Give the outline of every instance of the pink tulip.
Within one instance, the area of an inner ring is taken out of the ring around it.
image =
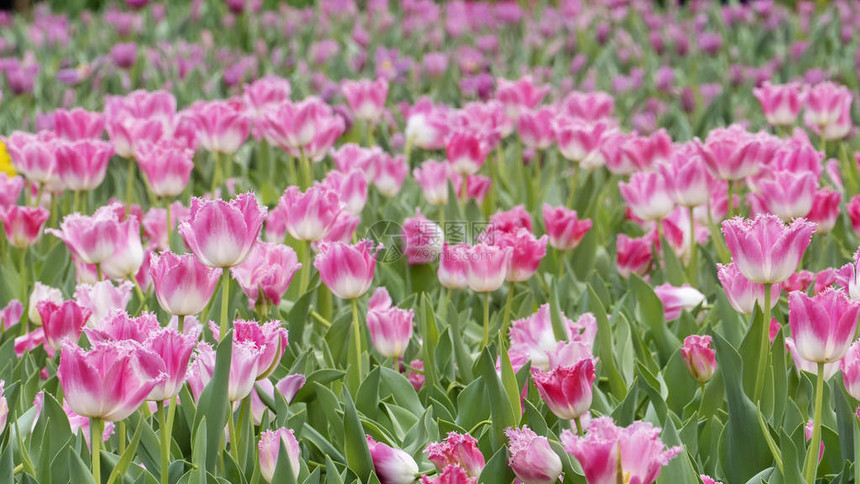
[[[667,164],[658,165],[658,169],[666,181],[670,195],[675,203],[684,207],[695,207],[707,204],[711,188],[711,177],[703,160],[698,154],[677,153],[671,157]]]
[[[817,375],[817,363],[809,361],[800,356],[798,352],[797,347],[793,338],[789,337],[785,338],[785,347],[790,354],[795,365],[799,371],[810,373],[813,375]],[[840,360],[824,364],[824,379],[828,380],[838,372],[840,368]]]
[[[844,100],[838,117],[835,122],[823,126],[813,125],[810,126],[811,130],[824,140],[831,141],[841,140],[850,134],[854,128],[851,111],[851,104],[853,99],[850,97]]]
[[[0,209],[16,205],[20,194],[25,182],[21,176],[10,176],[5,173],[0,173]]]
[[[303,152],[307,159],[313,162],[318,162],[323,160],[330,152],[338,138],[343,134],[346,129],[346,125],[343,117],[337,114],[332,114],[321,118],[316,122],[315,135],[309,143],[298,149],[288,147],[287,150],[293,157],[301,158]]]
[[[667,132],[662,129],[646,137],[644,136],[633,135],[626,137],[619,147],[621,151],[621,156],[627,160],[640,171],[653,171],[660,165],[668,163],[673,153],[673,148],[672,141]]]
[[[795,218],[806,216],[811,209],[816,192],[818,181],[814,174],[810,172],[801,172],[779,171],[771,174],[768,178],[760,180],[757,184],[768,210],[784,221],[789,221]]]
[[[459,176],[455,174],[451,179],[454,188],[454,192],[460,200],[464,197],[463,192],[466,191],[465,199],[474,199],[478,205],[482,204],[490,188],[491,182],[490,178],[479,175],[471,175]],[[465,179],[465,185],[463,182]]]
[[[530,232],[533,227],[531,216],[525,209],[524,205],[517,205],[509,210],[498,212],[490,216],[489,223],[492,234],[500,233],[509,234],[516,234],[523,228]]]
[[[420,98],[409,110],[405,132],[406,139],[417,147],[426,150],[438,150],[446,147],[446,141],[450,128],[449,114],[444,107],[434,105],[428,97]]]
[[[43,226],[50,216],[49,212],[45,208],[39,207],[31,207],[14,205],[4,208],[0,205],[0,219],[3,223],[3,227],[8,241],[11,246],[21,249],[25,249],[33,245],[39,240]]]
[[[7,329],[15,325],[19,322],[24,310],[23,305],[19,300],[13,299],[5,307],[0,310],[0,327]]]
[[[284,193],[279,201],[278,207],[273,211],[272,216],[282,217],[287,231],[294,239],[299,240],[315,241],[324,238],[337,218],[343,207],[336,192],[319,186],[312,187],[302,194],[297,186],[290,186]]]
[[[431,478],[425,475],[421,475],[421,484],[475,484],[477,481],[477,477],[470,477],[463,468],[457,465],[449,465],[436,476]]]
[[[550,371],[550,354],[558,348],[558,342],[555,337],[552,326],[549,304],[544,304],[533,314],[525,318],[513,321],[509,330],[510,344],[509,356],[514,367],[521,367],[527,362],[531,362],[531,366],[545,371]],[[577,321],[570,320],[561,312],[562,321],[566,331],[568,341],[578,342],[590,348],[593,344],[597,331],[597,321],[591,313],[582,314]]]
[[[55,154],[57,144],[52,133],[48,132],[33,134],[16,131],[4,140],[10,156],[16,169],[22,173],[27,179],[43,185],[48,185],[55,191],[61,191],[62,187],[57,170],[56,153]]]
[[[683,450],[680,446],[667,449],[659,437],[660,429],[647,422],[637,421],[625,428],[615,426],[611,417],[603,416],[592,420],[585,436],[577,436],[568,430],[562,431],[561,440],[566,451],[571,454],[579,461],[588,483],[602,484],[623,481],[639,484],[646,484],[655,482],[662,468]]]
[[[476,173],[484,163],[488,153],[488,147],[485,141],[478,133],[467,131],[458,131],[451,134],[445,144],[448,161],[453,171],[462,175],[471,175]]]
[[[374,250],[373,243],[367,239],[352,245],[342,242],[320,243],[320,250],[314,261],[314,267],[319,271],[322,282],[338,297],[344,299],[354,299],[360,297],[369,290],[374,274],[376,263],[375,255],[379,247]]]
[[[706,302],[704,294],[703,294],[688,284],[685,284],[679,287],[666,283],[654,288],[655,293],[662,303],[664,308],[664,316],[667,321],[673,320],[678,318],[684,310],[691,310]]]
[[[560,419],[569,420],[578,418],[589,410],[592,402],[592,385],[595,379],[594,362],[592,358],[583,358],[569,366],[558,366],[545,373],[537,368],[532,368],[532,379],[539,392],[542,399],[550,410],[554,414]]]
[[[852,341],[860,311],[860,301],[849,299],[843,291],[828,289],[811,298],[800,291],[789,293],[789,323],[799,356],[805,360],[818,363],[827,363],[837,361],[843,357]]]
[[[246,260],[259,237],[262,224],[266,217],[267,209],[259,204],[253,193],[245,193],[228,202],[219,199],[206,201],[196,197],[192,198],[189,216],[180,223],[178,230],[188,246],[201,262],[211,267],[229,267],[241,264]]]
[[[168,238],[168,231],[167,210],[162,208],[152,207],[146,213],[142,219],[141,223],[144,237],[147,241],[147,248],[159,251],[164,251],[169,249]],[[189,210],[180,202],[177,201],[170,204],[171,214],[170,218],[171,233],[174,233],[179,221],[185,218],[189,214]]]
[[[666,179],[661,173],[647,172],[632,174],[629,183],[619,182],[619,188],[623,197],[634,215],[643,220],[659,220],[669,215],[674,208],[674,203],[670,194],[670,189]]]
[[[703,484],[724,484],[721,482],[717,481],[709,476],[703,474],[699,476],[701,480],[702,479]]]
[[[413,320],[414,314],[412,310],[404,310],[391,305],[391,301],[385,288],[381,287],[376,290],[371,298],[367,316],[367,324],[373,346],[382,356],[398,358],[403,355],[413,334]],[[374,304],[376,300],[382,300],[381,304]]]
[[[854,342],[850,347],[840,362],[840,367],[842,371],[844,385],[847,392],[856,400],[860,399],[860,342]]]
[[[341,212],[335,221],[327,235],[320,241],[313,242],[311,246],[313,250],[318,251],[320,242],[339,242],[351,243],[360,220],[358,216],[348,212]]]
[[[55,153],[57,174],[65,188],[75,191],[91,191],[100,185],[105,177],[108,163],[114,151],[109,143],[101,141],[85,139],[78,141],[59,144]]]
[[[402,187],[402,185],[409,172],[409,167],[403,155],[393,157],[385,153],[383,153],[375,159],[374,175],[372,182],[382,195],[389,197],[397,195]]]
[[[524,484],[551,484],[557,482],[562,470],[562,462],[558,455],[552,450],[546,437],[539,436],[526,426],[519,429],[511,428],[506,429],[505,433],[509,440],[508,447],[511,456],[508,462],[518,479]]]
[[[461,434],[451,431],[443,441],[429,444],[424,451],[428,458],[441,473],[450,465],[460,466],[470,477],[478,477],[485,466],[485,458],[478,448],[476,439],[467,433]]]
[[[403,242],[404,252],[410,265],[417,265],[430,263],[436,259],[442,250],[444,236],[441,226],[423,216],[420,209],[416,209],[416,216],[407,218],[403,224],[400,236]]]
[[[385,111],[385,104],[388,93],[388,82],[381,78],[374,81],[366,80],[353,81],[349,80],[344,80],[341,85],[342,92],[356,118],[366,122],[375,123],[380,120]]]
[[[360,215],[367,201],[368,191],[368,181],[361,171],[353,169],[348,172],[344,172],[333,170],[328,173],[322,185],[337,193],[339,198],[344,205],[344,209],[353,214]]]
[[[820,233],[825,234],[831,232],[835,225],[840,212],[841,193],[832,190],[828,188],[817,189],[812,203],[812,207],[806,217],[811,222],[816,223],[816,233]]]
[[[840,268],[836,270],[836,280],[837,284],[844,288],[851,299],[860,299],[860,264],[860,251],[854,254],[853,260]]]
[[[87,322],[88,327],[100,327],[103,322],[110,312],[117,310],[125,310],[131,298],[131,292],[133,288],[133,283],[125,280],[116,286],[110,279],[89,284],[78,284],[75,290],[74,298],[81,307],[89,311],[90,317]]]
[[[774,126],[792,126],[796,121],[803,104],[805,96],[800,85],[796,83],[791,83],[780,85],[774,85],[766,81],[762,86],[753,89],[753,93],[761,105],[762,110],[768,123]]]
[[[123,97],[119,96],[110,96],[106,98],[104,112],[106,129],[118,155],[127,159],[133,157],[138,143],[145,142],[155,143],[163,137],[168,137],[173,133],[176,121],[176,100],[171,93],[164,91],[149,92],[138,90]]]
[[[265,118],[261,121],[261,126],[266,137],[272,143],[290,149],[302,149],[311,144],[317,134],[320,126],[333,116],[331,108],[318,98],[311,97],[297,103],[286,101],[279,104],[277,109],[268,110],[265,114]]]
[[[241,110],[241,105],[233,100],[215,100],[217,101],[199,102],[191,106],[190,117],[197,128],[198,140],[202,148],[209,152],[216,153],[232,154],[237,152],[247,138],[250,130],[250,120]]]
[[[267,430],[261,433],[258,448],[260,471],[263,478],[266,482],[272,482],[277,465],[281,444],[286,449],[291,468],[295,478],[298,479],[301,468],[301,451],[297,440],[294,435],[293,430],[285,427],[281,427],[273,431]]]
[[[449,245],[446,241],[443,246],[440,258],[439,268],[437,274],[441,285],[450,289],[463,289],[468,287],[468,272],[469,262],[471,255],[470,247],[465,244]]]
[[[135,157],[141,170],[145,176],[153,193],[160,197],[177,197],[185,190],[194,167],[193,158],[194,152],[181,143],[173,141],[162,141],[156,144],[140,143],[136,148]]]
[[[735,310],[742,314],[751,315],[757,302],[761,308],[764,304],[764,285],[753,283],[746,279],[739,271],[734,261],[727,266],[717,265],[719,279],[729,302]],[[771,288],[771,296],[770,300],[771,308],[775,306],[778,301],[781,288],[779,284],[774,284]]]
[[[447,163],[429,160],[424,162],[417,168],[413,169],[413,176],[422,189],[424,196],[428,203],[435,205],[445,205],[448,200],[448,183],[452,173],[451,166]]]
[[[720,128],[712,130],[703,144],[699,143],[699,149],[702,157],[714,177],[724,180],[738,180],[757,173],[772,157],[779,142],[777,138],[764,134],[750,134],[743,128],[737,125],[733,125],[727,128]]]
[[[593,123],[574,118],[560,116],[555,123],[554,130],[557,144],[563,157],[578,164],[584,169],[593,170],[607,163],[605,156],[601,151],[601,145],[609,132],[609,124],[602,122]]]
[[[294,275],[302,266],[298,261],[296,253],[292,248],[279,244],[260,242],[254,246],[248,259],[240,265],[231,268],[231,273],[248,297],[252,307],[262,299],[267,308],[269,305],[278,306]]]
[[[256,387],[251,396],[253,419],[255,425],[261,425],[264,412],[269,408],[263,402],[260,397],[260,393],[265,393],[273,402],[275,399],[275,389],[282,395],[286,402],[290,403],[298,392],[304,385],[306,381],[306,376],[299,374],[290,374],[283,378],[274,385],[268,378],[259,379],[256,383]]]
[[[850,105],[851,101],[851,92],[844,86],[835,84],[831,82],[823,82],[815,85],[806,92],[806,99],[804,121],[807,126],[816,126],[820,128],[836,123],[840,116],[845,105]]]
[[[186,380],[187,371],[192,353],[196,347],[198,335],[197,331],[186,333],[181,333],[171,328],[160,328],[150,334],[149,338],[144,342],[144,346],[159,356],[165,365],[165,372],[167,376],[163,382],[155,386],[147,397],[149,401],[162,401],[170,399],[178,395]]]
[[[617,238],[616,247],[617,256],[616,263],[619,273],[622,278],[628,279],[631,273],[635,273],[643,278],[649,271],[652,263],[652,254],[651,241],[649,237],[631,238],[625,234],[619,234]]]
[[[145,312],[134,318],[122,310],[115,309],[110,311],[107,317],[95,328],[87,328],[86,333],[90,341],[94,343],[107,343],[124,340],[131,340],[143,344],[160,326],[157,318],[152,312]]]
[[[189,368],[187,374],[187,381],[193,398],[196,404],[198,402],[201,395],[206,386],[210,382],[214,372],[216,359],[216,353],[212,346],[204,342],[199,342],[196,348],[193,361],[189,364]]]
[[[61,291],[53,287],[45,285],[38,281],[36,281],[29,298],[29,304],[27,309],[28,313],[28,320],[37,325],[41,325],[42,323],[38,310],[38,304],[42,301],[51,301],[58,305],[62,303],[64,299]]]
[[[583,92],[573,91],[562,102],[563,110],[567,115],[587,121],[595,121],[610,118],[614,107],[614,98],[609,94],[600,91],[592,92]]]
[[[510,282],[520,282],[527,281],[536,273],[541,261],[546,254],[547,237],[545,234],[538,240],[527,228],[520,228],[516,233],[510,234],[499,233],[493,236],[495,245],[501,248],[510,248],[511,252],[510,258],[505,279]]]
[[[496,91],[496,97],[504,107],[506,115],[513,120],[519,119],[522,112],[528,110],[535,108],[549,92],[550,87],[537,85],[533,82],[532,77],[527,76],[515,81],[511,81],[506,79],[498,79],[498,85]]]
[[[545,150],[551,147],[555,140],[553,125],[554,119],[556,115],[555,109],[550,107],[544,107],[537,110],[521,112],[518,121],[518,133],[524,145],[536,150]]]
[[[548,204],[544,204],[542,210],[544,223],[549,240],[549,245],[557,250],[564,251],[569,251],[575,249],[591,228],[593,222],[589,219],[578,219],[578,215],[575,210],[571,210],[563,206],[553,207]]]
[[[853,229],[856,234],[860,235],[860,195],[854,195],[846,205],[846,211],[849,217]]]
[[[87,111],[80,108],[76,108],[69,111],[62,109],[54,110],[54,121],[55,131],[59,137],[70,141],[74,141],[90,139],[96,140],[101,139],[105,124],[103,116],[101,113]]]
[[[753,283],[764,284],[780,283],[796,271],[803,254],[810,242],[815,225],[802,219],[795,220],[788,227],[774,215],[761,215],[752,220],[737,217],[723,222],[722,228],[726,243],[741,274]]]
[[[204,308],[211,298],[222,272],[221,268],[212,268],[202,264],[193,254],[186,254],[178,256],[166,250],[159,255],[153,254],[150,265],[150,273],[158,302],[162,309],[171,314],[188,316],[200,313]]]
[[[512,247],[501,247],[480,243],[471,247],[467,255],[467,266],[466,278],[469,288],[476,292],[491,292],[500,288],[504,282],[510,268],[513,251]]]
[[[419,469],[417,464],[413,458],[407,453],[401,450],[376,441],[371,437],[367,435],[367,444],[374,465],[375,473],[381,484],[409,484],[415,482],[418,475]]]
[[[95,344],[89,352],[67,342],[63,347],[57,374],[64,393],[65,399],[76,413],[86,417],[103,419],[109,421],[120,421],[132,414],[142,403],[155,386],[163,382],[167,376],[164,372],[164,364],[157,355],[133,341],[119,341],[108,344]]]
[[[120,222],[115,211],[106,207],[98,209],[92,216],[85,216],[78,213],[73,213],[66,216],[60,225],[60,230],[51,229],[45,231],[63,240],[73,257],[89,264],[100,264],[110,258],[118,248],[118,241],[120,237]]]
[[[114,234],[114,252],[100,264],[105,276],[116,280],[131,279],[136,275],[143,264],[144,252],[140,238],[140,231],[138,217],[131,217],[117,223]],[[112,206],[105,206],[98,209],[96,213],[102,210],[111,209]]]
[[[76,344],[90,313],[88,309],[83,308],[73,301],[66,301],[59,305],[50,301],[42,301],[37,304],[37,309],[40,315],[46,343],[56,350],[60,350],[65,342]]]
[[[787,292],[800,291],[806,291],[815,281],[815,274],[807,270],[802,270],[793,274],[779,285]]]
[[[273,320],[263,324],[253,321],[238,319],[234,323],[233,343],[234,348],[238,345],[242,346],[249,344],[252,350],[258,352],[254,379],[257,380],[268,377],[277,367],[286,349],[288,342],[288,331],[282,327],[280,321]],[[214,323],[210,322],[210,328],[216,337],[220,333],[219,328]]]
[[[249,108],[255,119],[259,118],[267,109],[276,107],[285,101],[289,101],[291,93],[291,85],[289,80],[273,75],[267,75],[263,77],[243,86],[243,100],[245,105]]]
[[[711,336],[689,335],[684,340],[684,344],[681,349],[682,358],[686,366],[690,373],[696,381],[702,384],[710,380],[716,368],[715,351],[710,347],[712,340]]]
[[[5,382],[4,380],[0,380],[0,432],[2,432],[6,427],[9,410],[7,401],[4,390]]]

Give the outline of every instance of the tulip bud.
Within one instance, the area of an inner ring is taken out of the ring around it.
[[[367,436],[367,443],[374,466],[376,474],[382,484],[409,484],[415,481],[419,470],[418,466],[414,459],[410,455],[403,451],[375,441],[371,436]]]
[[[509,465],[519,479],[525,484],[551,484],[557,481],[562,471],[562,464],[558,455],[552,450],[546,437],[539,436],[525,426],[521,429],[507,428],[506,433],[509,439],[508,447],[511,455]]]
[[[712,340],[711,336],[690,335],[685,338],[683,347],[681,349],[682,358],[686,366],[695,380],[702,384],[710,380],[716,368],[715,351],[709,347]]]

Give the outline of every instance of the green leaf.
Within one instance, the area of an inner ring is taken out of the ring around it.
[[[293,469],[286,449],[283,441],[279,439],[279,452],[275,470],[273,475],[272,482],[288,484],[297,484],[296,475]]]
[[[507,448],[502,445],[486,463],[478,479],[478,484],[490,484],[509,483],[513,481],[516,477],[508,464]]]
[[[666,323],[662,303],[655,293],[651,286],[636,274],[631,274],[630,279],[631,286],[637,306],[638,319],[644,322],[650,329],[651,334],[657,347],[661,362],[666,362],[674,351],[681,346],[681,342],[669,329]]]
[[[600,300],[592,286],[588,283],[588,308],[595,317],[598,327],[595,343],[601,371],[608,378],[611,391],[616,398],[621,399],[626,395],[627,389],[627,385],[617,368],[615,358],[615,353],[612,338],[612,332],[604,306]]]
[[[141,416],[138,420],[137,428],[126,448],[110,475],[108,480],[108,484],[114,484],[120,478],[125,475],[136,453],[138,445],[140,441],[142,429],[146,424]]]
[[[522,413],[521,400],[521,392],[504,342],[503,335],[499,332],[498,343],[500,350],[501,381],[512,410],[512,414],[514,421],[514,426],[518,425]]]
[[[364,482],[368,477],[373,469],[373,464],[367,444],[366,436],[353,401],[348,392],[343,392],[344,405],[344,447],[347,466]]]
[[[424,293],[421,298],[420,310],[421,314],[420,323],[420,329],[422,336],[424,363],[425,384],[434,386],[437,381],[435,356],[436,350],[439,340],[439,333],[433,308],[426,293]]]
[[[493,425],[493,449],[497,449],[502,446],[505,440],[504,431],[507,427],[514,427],[516,422],[511,405],[497,373],[496,373],[494,360],[491,355],[488,348],[485,348],[481,354],[476,364],[478,374],[481,376],[486,385]]]
[[[212,378],[201,394],[195,414],[192,434],[196,446],[198,442],[201,423],[205,420],[207,425],[206,434],[221,439],[229,414],[229,405],[227,392],[232,354],[232,345],[233,333],[232,328],[219,344],[217,350],[215,367]],[[194,462],[205,469],[214,471],[217,461],[216,457],[221,445],[209,445],[206,449],[204,460]]]
[[[696,473],[690,460],[690,455],[685,451],[683,451],[668,463],[662,470],[656,484],[693,483],[699,482],[698,474]],[[661,437],[666,446],[671,447],[683,445],[675,426],[673,418],[667,418],[664,423]]]

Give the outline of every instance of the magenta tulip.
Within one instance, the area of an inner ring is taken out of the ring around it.
[[[592,385],[595,379],[594,362],[592,358],[583,358],[571,366],[559,366],[545,372],[537,368],[532,368],[532,378],[540,394],[541,398],[553,414],[562,419],[566,420],[577,419],[590,409],[592,401]]]
[[[546,437],[540,436],[526,426],[519,429],[511,428],[506,429],[505,433],[509,440],[508,448],[511,455],[508,462],[515,474],[523,484],[551,484],[557,482],[562,470],[562,462],[558,455],[552,450]]]
[[[549,245],[557,250],[564,251],[569,251],[575,249],[591,228],[593,222],[589,219],[584,219],[580,220],[576,211],[562,206],[554,207],[548,204],[544,204],[542,210],[544,223],[549,240]]]
[[[146,143],[140,143],[135,152],[135,157],[141,170],[145,176],[153,193],[160,197],[175,197],[181,195],[187,185],[194,167],[193,158],[194,152],[182,143],[163,141],[156,144]]]
[[[207,201],[197,198],[192,198],[189,216],[180,223],[178,230],[188,246],[201,262],[211,267],[229,267],[241,264],[247,259],[253,246],[257,242],[267,211],[266,207],[262,207],[256,198],[252,193],[245,193],[228,202],[219,199]]]
[[[3,223],[3,227],[8,241],[11,246],[21,249],[24,249],[33,245],[39,240],[44,225],[51,214],[44,207],[33,207],[13,205],[5,208],[0,205],[0,219]]]
[[[320,250],[314,261],[314,267],[319,271],[322,282],[338,297],[344,299],[354,299],[360,297],[369,290],[374,274],[376,263],[376,251],[372,242],[368,240],[364,240],[352,245],[342,242],[320,243]]]
[[[429,444],[425,449],[428,460],[433,463],[437,470],[441,472],[451,465],[459,466],[471,477],[478,477],[485,466],[485,458],[478,448],[476,439],[467,433],[461,434],[451,431],[443,441]]]
[[[710,380],[716,368],[715,351],[710,347],[712,339],[711,336],[690,335],[684,339],[684,343],[681,349],[681,354],[685,365],[695,380],[701,384]]]
[[[284,245],[265,242],[260,242],[254,246],[248,259],[241,264],[231,268],[231,273],[248,297],[252,307],[263,300],[266,307],[280,305],[281,298],[286,291],[295,274],[302,266],[298,261],[295,251],[291,248]]]
[[[827,363],[837,361],[845,355],[853,338],[860,313],[860,301],[849,299],[843,291],[828,289],[811,298],[798,290],[789,294],[789,323],[799,356],[807,361],[819,363]]]
[[[297,186],[287,188],[279,201],[278,207],[272,212],[272,217],[282,217],[288,233],[296,240],[316,241],[325,237],[337,218],[343,207],[337,193],[327,188],[317,186],[309,188],[303,194]]]
[[[356,119],[374,123],[380,120],[385,110],[385,104],[388,93],[388,82],[381,78],[374,81],[366,80],[362,80],[356,81],[346,80],[342,82],[341,89]]]
[[[409,484],[415,482],[418,475],[419,469],[417,464],[413,458],[407,453],[401,450],[376,441],[371,437],[367,435],[367,443],[376,474],[381,484]]]
[[[775,85],[765,81],[761,86],[753,89],[753,93],[761,105],[762,110],[768,123],[774,126],[790,126],[795,123],[802,107],[805,96],[800,85],[796,83],[790,83],[779,85]]]
[[[113,147],[106,141],[84,140],[58,144],[56,151],[56,164],[57,174],[64,187],[73,191],[90,191],[99,186],[105,178],[108,163],[114,152]]]
[[[287,452],[288,459],[295,478],[297,480],[300,472],[300,460],[301,454],[298,442],[295,437],[292,429],[282,427],[273,431],[267,430],[261,433],[258,448],[260,472],[263,478],[267,482],[272,482],[277,464],[281,445],[282,443]]]
[[[211,298],[222,272],[221,268],[212,268],[202,264],[193,254],[186,254],[178,256],[166,250],[159,255],[153,254],[150,266],[150,273],[158,302],[162,309],[171,314],[183,316],[188,316],[200,313],[204,308]]]
[[[735,310],[742,314],[751,315],[757,302],[761,308],[764,304],[764,285],[751,282],[744,277],[738,269],[736,264],[733,262],[726,266],[717,264],[719,279],[729,302]],[[771,309],[775,306],[778,301],[781,288],[779,284],[774,284],[771,288],[771,297],[770,299]]]
[[[91,313],[88,309],[82,307],[73,301],[66,301],[60,304],[49,301],[40,301],[37,306],[44,332],[45,342],[55,350],[60,350],[65,342],[76,344]]]
[[[815,225],[802,219],[795,220],[788,227],[775,215],[759,215],[753,220],[737,217],[723,222],[722,228],[726,243],[741,274],[752,282],[760,284],[770,284],[782,282],[795,272],[815,230]]]

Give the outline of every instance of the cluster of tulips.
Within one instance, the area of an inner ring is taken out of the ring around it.
[[[468,2],[325,0],[305,9],[246,0],[165,3],[128,0],[96,11],[60,15],[40,6],[28,15],[0,15],[0,226],[0,472],[3,482],[456,484],[860,482],[860,158],[855,138],[860,8],[852,2],[787,6],[767,0],[723,6],[704,1],[661,7],[646,1]]]

